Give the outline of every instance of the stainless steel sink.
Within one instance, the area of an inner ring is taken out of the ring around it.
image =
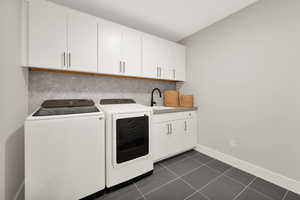
[[[172,107],[158,106],[154,106],[153,109],[156,110],[160,110],[173,109],[177,107]]]

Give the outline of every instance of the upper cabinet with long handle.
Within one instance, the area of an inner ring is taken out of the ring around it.
[[[90,16],[55,4],[50,2],[41,0],[42,1],[29,1],[29,17],[28,21],[29,26],[28,35],[29,40],[28,43],[28,65],[34,67],[69,70],[92,72],[97,72],[97,20]]]
[[[185,79],[185,47],[179,44],[172,42],[111,22],[65,7],[46,0],[28,0],[28,18],[26,21],[28,29],[26,38],[28,39],[26,50],[27,50],[27,66],[32,67],[98,73],[158,79],[184,81]]]
[[[172,80],[185,81],[185,46],[172,42],[150,35],[144,33],[143,38],[143,69],[142,69],[144,77],[162,79],[168,80]]]
[[[55,4],[44,1],[29,1],[28,26],[28,65],[32,67],[39,67],[56,69],[67,68],[67,14],[64,8]]]
[[[158,40],[154,37],[150,35],[145,34],[143,36],[142,53],[143,51],[142,58],[142,68],[143,76],[150,78],[158,78],[158,79],[162,77],[162,66],[160,61],[161,59],[162,54],[160,44]]]
[[[120,26],[113,23],[108,23],[110,22],[105,23],[104,21],[99,27],[98,36],[99,40],[99,44],[97,45],[101,48],[100,49],[98,57],[100,62],[100,65],[98,71],[102,73],[113,74],[122,74],[123,72],[123,62],[121,56],[121,51],[122,33],[120,30]]]
[[[98,65],[97,61],[98,57],[97,53],[98,51],[98,44],[97,46],[98,35],[97,26],[98,28],[97,20],[89,15],[83,14],[76,11],[70,11],[68,17],[68,68],[71,70],[93,72],[97,72]]]
[[[170,63],[172,64],[170,64],[172,72],[171,76],[173,80],[185,81],[186,73],[186,50],[185,46],[179,44],[174,43],[170,44],[171,48],[170,54],[171,53],[170,59],[171,57]]]
[[[123,75],[134,76],[141,76],[141,50],[142,46],[141,41],[142,40],[141,33],[114,23],[104,21],[100,29],[99,34],[100,41],[99,44],[100,48],[99,55],[100,63],[99,72],[102,73]]]

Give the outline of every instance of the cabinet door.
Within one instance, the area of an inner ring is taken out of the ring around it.
[[[197,119],[195,118],[192,118],[184,120],[184,131],[184,144],[185,148],[191,148],[196,146],[197,142]]]
[[[174,77],[174,69],[169,67],[162,67],[161,70],[161,77],[160,77],[161,79],[170,80],[176,80],[172,77]]]
[[[144,35],[143,38],[142,49],[142,67],[143,75],[144,77],[153,78],[159,78],[160,72],[159,67],[163,67],[159,65],[160,55],[160,47],[158,42],[156,38],[152,36],[148,35]]]
[[[135,76],[139,76],[141,75],[142,65],[141,57],[142,49],[142,41],[141,33],[127,28],[123,28],[122,35],[121,52],[123,64],[123,73],[126,75]]]
[[[171,63],[172,61],[173,72],[172,76],[174,80],[185,81],[186,71],[186,56],[185,47],[181,45],[177,44],[173,44],[173,47],[171,52],[172,54],[172,58]]]
[[[172,61],[172,51],[173,43],[169,41],[163,40],[161,38],[160,42],[160,46],[161,50],[160,55],[161,55],[159,63],[160,61],[162,68],[162,74],[161,78],[163,79],[170,80],[174,80],[173,75],[174,67]]]
[[[30,1],[29,6],[29,38],[28,44],[29,48],[28,57],[28,65],[33,67],[52,68],[57,69],[66,68],[66,59],[64,59],[67,52],[67,14],[66,9],[53,3],[46,1]]]
[[[91,72],[97,72],[97,39],[98,35],[97,30],[97,21],[93,17],[86,15],[82,13],[74,12],[70,12],[68,19],[68,50],[69,54],[68,55],[69,69],[71,70]]]
[[[171,134],[174,139],[173,140],[173,144],[172,148],[173,154],[178,153],[184,150],[185,148],[185,142],[186,138],[184,137],[185,135],[184,125],[183,120],[174,120],[176,121],[172,121]]]
[[[152,136],[153,140],[152,144],[153,156],[154,161],[157,161],[165,158],[171,155],[174,148],[173,147],[173,138],[170,132],[170,123],[166,122],[164,123],[154,123],[152,132],[153,134]]]
[[[114,24],[106,21],[101,24],[99,32],[100,44],[99,43],[100,49],[99,54],[100,66],[98,71],[101,73],[114,74],[122,74],[121,57],[121,49],[122,33],[120,25]]]

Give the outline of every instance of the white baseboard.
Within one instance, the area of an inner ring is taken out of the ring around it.
[[[225,163],[249,173],[261,178],[265,180],[280,186],[289,190],[297,193],[300,194],[300,182],[287,177],[277,173],[255,165],[248,162],[220,152],[216,150],[203,146],[198,144],[195,150],[212,157]]]
[[[25,198],[21,196],[22,192],[25,188],[25,182],[23,181],[19,187],[17,193],[15,195],[14,200],[22,200]]]

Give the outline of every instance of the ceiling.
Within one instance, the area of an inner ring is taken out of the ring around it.
[[[214,23],[250,5],[259,0],[51,0],[57,3],[101,17],[133,28],[165,38],[174,41],[178,41]]]

